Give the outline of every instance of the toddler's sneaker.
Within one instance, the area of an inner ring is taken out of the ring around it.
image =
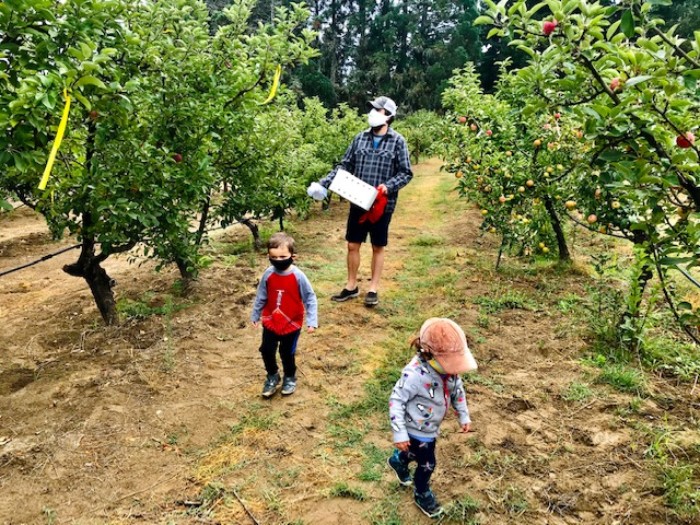
[[[296,386],[296,378],[292,377],[284,376],[281,393],[283,395],[289,395],[295,392]]]
[[[277,390],[278,386],[279,386],[280,378],[279,374],[272,375],[268,375],[264,384],[262,392],[262,397],[269,398],[273,396]]]
[[[400,461],[399,455],[399,451],[395,450],[393,455],[388,458],[387,462],[389,466],[394,472],[400,484],[404,486],[412,486],[412,478],[409,471],[408,467]]]
[[[415,492],[414,499],[415,503],[424,514],[430,518],[435,518],[442,514],[443,510],[442,506],[439,503],[430,489],[429,488],[426,492],[422,493]]]

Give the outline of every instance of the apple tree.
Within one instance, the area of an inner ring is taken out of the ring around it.
[[[494,95],[481,93],[479,77],[469,65],[454,75],[443,95],[443,105],[451,111],[442,155],[448,160],[447,170],[457,176],[459,193],[478,205],[484,218],[482,229],[487,232],[500,234],[502,238],[500,255],[504,249],[523,255],[550,253],[550,247],[557,246],[560,261],[570,261],[570,256],[561,219],[566,210],[577,206],[563,181],[580,160],[587,147],[582,138],[582,132],[569,117],[560,113],[523,113],[519,107],[521,96],[513,91],[513,78],[506,74],[502,75]]]
[[[636,307],[648,281],[656,274],[661,281],[667,301],[686,332],[697,342],[698,310],[681,297],[676,297],[668,276],[676,268],[687,273],[700,264],[700,208],[699,149],[695,141],[700,111],[700,33],[692,40],[684,40],[650,14],[655,4],[668,3],[662,0],[624,0],[608,6],[586,0],[567,1],[547,0],[530,7],[524,0],[509,3],[485,0],[486,12],[476,22],[493,25],[489,35],[506,38],[530,56],[529,65],[513,74],[513,87],[521,96],[523,114],[539,115],[559,113],[581,123],[585,140],[591,146],[567,177],[566,185],[576,191],[577,206],[583,214],[571,218],[591,229],[629,239],[644,255],[644,263],[636,281]]]
[[[281,10],[275,27],[250,27],[248,21],[253,2],[237,1],[228,11],[230,23],[214,37],[209,37],[206,6],[199,1],[146,2],[90,0],[66,3],[18,0],[0,4],[0,81],[3,85],[0,115],[3,131],[0,138],[0,187],[43,214],[56,237],[67,229],[82,241],[81,255],[63,270],[86,280],[106,323],[118,322],[111,280],[101,265],[110,255],[138,247],[162,262],[175,261],[184,275],[196,271],[197,251],[204,232],[191,228],[192,221],[205,214],[207,204],[224,176],[221,163],[245,128],[236,127],[239,119],[249,124],[261,110],[275,68],[308,55],[309,33],[294,33],[305,13],[304,9]],[[66,134],[45,191],[37,188],[67,96],[78,102],[71,107]]]
[[[406,140],[411,158],[412,163],[418,163],[421,157],[432,154],[438,139],[442,136],[443,122],[442,118],[435,112],[424,110],[419,110],[407,116],[399,115],[398,119],[392,126],[403,135]]]

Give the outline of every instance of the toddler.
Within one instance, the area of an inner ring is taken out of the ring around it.
[[[306,309],[308,333],[312,333],[318,325],[317,314],[317,298],[309,281],[303,272],[293,264],[296,254],[294,238],[285,233],[281,232],[272,235],[267,243],[268,255],[271,266],[266,269],[258,286],[251,319],[253,326],[257,327],[261,319],[263,327],[262,342],[260,349],[266,370],[267,376],[261,395],[266,398],[272,397],[278,389],[280,382],[276,355],[278,347],[283,366],[282,395],[290,395],[296,390],[296,369],[295,356],[297,344],[304,320],[304,311]]]
[[[414,501],[423,513],[432,518],[439,516],[443,510],[430,489],[430,479],[436,467],[435,449],[440,426],[450,403],[457,413],[462,432],[469,432],[471,422],[462,381],[458,374],[476,369],[477,365],[469,350],[464,333],[456,323],[446,318],[431,318],[423,323],[418,337],[411,343],[418,353],[404,369],[390,396],[389,409],[394,442],[396,449],[387,461],[403,486],[414,484]],[[417,464],[412,481],[408,466],[414,460]]]

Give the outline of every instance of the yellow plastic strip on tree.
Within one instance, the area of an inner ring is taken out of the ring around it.
[[[40,190],[46,189],[47,184],[56,156],[64,135],[67,124],[71,102],[71,97],[64,88],[63,94],[66,101],[65,104],[55,140],[46,165],[42,178],[38,186]]]
[[[273,84],[269,95],[266,100],[261,105],[265,105],[272,101],[276,94],[278,88],[282,70],[281,65],[278,65],[273,79]]]

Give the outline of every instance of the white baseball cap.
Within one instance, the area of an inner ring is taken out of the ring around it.
[[[381,96],[369,102],[369,106],[370,105],[376,109],[384,109],[388,112],[389,116],[396,116],[397,107],[396,103],[390,98],[385,96]]]

